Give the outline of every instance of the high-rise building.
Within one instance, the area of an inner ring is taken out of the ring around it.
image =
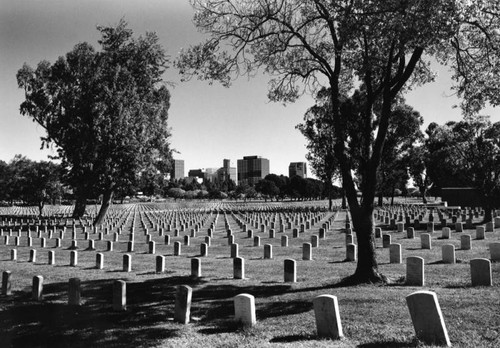
[[[223,182],[227,180],[233,180],[236,184],[237,180],[236,167],[231,167],[231,163],[229,159],[224,159],[223,162],[223,167],[219,169],[217,175],[217,179],[219,182]]]
[[[307,178],[307,167],[305,162],[291,162],[289,166],[289,178],[291,178],[295,176],[299,176],[303,178]]]
[[[174,159],[172,165],[173,163],[172,169],[170,175],[171,179],[179,179],[184,178],[184,160],[182,160]]]
[[[243,159],[239,159],[237,162],[237,166],[238,184],[244,184],[255,185],[258,181],[262,179],[269,174],[270,168],[269,164],[269,160],[258,156],[244,156]]]

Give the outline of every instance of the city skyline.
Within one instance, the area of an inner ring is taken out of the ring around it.
[[[44,135],[43,129],[28,118],[19,114],[19,106],[23,100],[23,91],[17,88],[16,73],[25,62],[32,66],[45,59],[52,63],[60,56],[66,54],[77,43],[87,41],[99,50],[97,25],[114,25],[123,17],[136,36],[144,35],[146,31],[155,31],[172,61],[181,49],[203,40],[204,36],[198,32],[192,23],[193,11],[186,0],[153,0],[146,2],[135,0],[116,1],[83,0],[77,3],[54,0],[37,1],[33,0],[18,1],[0,0],[0,42],[3,48],[0,54],[0,118],[2,122],[0,133],[0,160],[10,161],[17,154],[22,154],[34,160],[47,160],[47,155],[56,155],[55,151],[40,151],[40,137]],[[171,93],[171,106],[169,112],[169,125],[172,129],[171,145],[180,153],[174,153],[174,158],[184,158],[186,168],[210,168],[222,158],[228,158],[234,161],[246,153],[256,153],[271,160],[270,172],[280,175],[287,175],[290,162],[306,162],[306,140],[295,127],[302,120],[308,108],[315,104],[311,95],[304,95],[295,103],[285,106],[267,101],[267,83],[270,77],[259,72],[253,79],[240,78],[229,88],[201,81],[182,82],[177,70],[172,67],[165,72],[165,79],[176,85],[169,88]],[[450,90],[450,73],[444,67],[437,67],[438,76],[435,82],[414,89],[406,95],[407,102],[423,115],[425,126],[431,122],[443,123],[450,120],[460,120],[460,111],[451,107],[460,102]],[[484,113],[492,115],[492,121],[500,121],[498,109],[489,108]]]

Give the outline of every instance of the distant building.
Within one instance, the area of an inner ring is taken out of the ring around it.
[[[205,175],[204,170],[202,169],[192,169],[188,171],[188,177],[191,178],[197,178],[204,179]]]
[[[223,162],[223,167],[218,169],[217,174],[217,181],[221,183],[227,180],[233,180],[236,184],[237,180],[237,171],[235,167],[231,167],[231,163],[229,159],[224,159]]]
[[[243,159],[239,159],[237,162],[237,168],[238,184],[245,184],[254,185],[270,173],[269,160],[258,156],[244,156]]]
[[[303,178],[307,178],[307,166],[305,162],[291,162],[289,166],[289,178],[291,178],[294,176],[299,176]]]
[[[173,162],[172,171],[171,169],[170,178],[173,179],[179,179],[184,178],[184,160],[182,160],[174,159]]]
[[[189,178],[194,178],[201,179],[201,182],[209,181],[213,182],[217,178],[217,174],[218,168],[202,168],[200,169],[193,169],[189,170],[188,175]]]

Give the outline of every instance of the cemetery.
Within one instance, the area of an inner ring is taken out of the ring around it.
[[[352,285],[343,280],[355,271],[357,256],[357,240],[348,211],[338,208],[328,212],[325,201],[256,203],[220,202],[177,202],[113,205],[103,225],[92,227],[96,207],[88,206],[88,216],[73,220],[63,206],[47,207],[47,215],[41,218],[27,207],[0,207],[0,252],[2,283],[0,298],[1,346],[12,347],[36,346],[233,347],[420,347],[444,346],[465,347],[499,347],[500,340],[500,215],[491,223],[482,225],[482,209],[408,204],[380,207],[373,212],[379,269],[389,280],[387,284]]]

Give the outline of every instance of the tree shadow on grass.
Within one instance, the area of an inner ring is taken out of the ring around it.
[[[416,347],[420,345],[418,341],[419,340],[408,341],[410,342],[403,342],[394,340],[390,340],[388,341],[379,341],[361,344],[356,347],[359,348],[378,348],[382,347],[391,348],[403,348]]]
[[[309,334],[300,334],[298,335],[291,335],[275,337],[268,342],[273,343],[289,343],[310,340],[318,338],[314,336]]]
[[[0,346],[23,347],[73,347],[106,346],[135,347],[150,346],[159,340],[175,336],[178,330],[174,327],[165,328],[166,318],[173,313],[176,287],[183,284],[195,286],[204,281],[187,277],[172,277],[139,282],[127,282],[127,310],[118,312],[112,310],[113,285],[114,280],[98,280],[81,283],[82,306],[71,306],[67,304],[68,283],[52,283],[44,286],[44,301],[39,303],[32,302],[30,291],[16,292],[11,296],[0,299],[0,329],[4,338]]]

